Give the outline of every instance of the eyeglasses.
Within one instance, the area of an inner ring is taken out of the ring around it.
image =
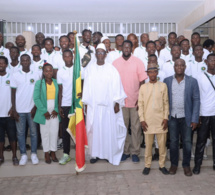
[[[105,55],[107,53],[105,52],[96,52],[97,55]]]

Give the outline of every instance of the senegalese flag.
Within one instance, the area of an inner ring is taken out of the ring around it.
[[[69,123],[67,131],[70,134],[74,141],[76,145],[76,166],[75,168],[77,172],[80,172],[84,170],[86,166],[85,165],[85,147],[87,147],[87,138],[84,119],[83,108],[83,104],[80,97],[79,98],[78,94],[82,93],[81,84],[81,67],[80,63],[79,46],[77,41],[77,37],[75,35],[75,56],[73,68],[73,87],[72,104],[68,117],[70,118]]]

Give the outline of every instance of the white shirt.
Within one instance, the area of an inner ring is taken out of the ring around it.
[[[12,75],[11,84],[11,88],[15,88],[16,90],[16,111],[19,113],[30,113],[34,105],[33,97],[35,82],[40,79],[39,78],[38,74],[31,71],[27,73],[26,73],[22,71],[18,71]]]
[[[158,57],[162,60],[163,60],[164,63],[172,59],[171,50],[172,49],[168,47],[170,46],[166,46],[165,48],[160,51],[160,56]]]
[[[52,63],[54,69],[58,69],[59,70],[63,68],[65,65],[65,61],[64,63],[62,52],[58,52],[53,58]]]
[[[47,60],[46,61],[47,63],[52,64],[53,59],[56,54],[60,52],[55,51],[54,49],[51,54],[48,53],[44,47],[41,51],[42,55],[41,53],[41,59]]]
[[[11,77],[10,74],[7,73],[6,75],[2,76],[0,76],[0,106],[1,110],[0,108],[0,117],[8,117],[8,113],[12,105],[11,102],[11,94],[10,81]]]
[[[120,57],[122,56],[122,51],[120,51],[115,48],[114,51],[112,51],[107,54],[106,61],[107,62],[111,64],[114,62],[112,61],[114,61]]]
[[[143,47],[141,44],[141,46],[136,48],[134,51],[133,55],[137,57],[143,61],[145,58],[146,56],[147,58],[148,54],[146,51],[146,47]],[[146,68],[148,66],[144,64]]]
[[[199,77],[198,76],[198,81],[200,93],[200,116],[215,116],[215,91],[210,82],[204,73],[201,73]],[[215,76],[207,72],[206,73],[209,77],[215,87]]]
[[[198,62],[194,60],[192,60],[187,67],[188,70],[189,68],[189,73],[188,75],[193,77],[197,79],[200,74],[206,71],[207,71],[207,66],[204,61],[204,60],[200,62]]]
[[[42,58],[41,60],[37,62],[33,60],[32,61],[30,68],[30,70],[36,73],[36,71],[39,75],[40,79],[42,78],[42,71],[43,73],[42,69],[44,64],[44,60]]]
[[[21,57],[23,54],[28,54],[30,56],[31,60],[33,59],[33,55],[25,48],[25,50],[20,52],[19,58],[19,62]]]
[[[73,82],[73,66],[69,68],[65,66],[57,72],[57,83],[60,85],[62,85],[62,102],[61,106],[71,106],[72,104],[72,98]]]
[[[165,78],[166,78],[175,74],[174,68],[174,64],[175,62],[171,60],[163,64],[162,69],[162,70],[165,74]],[[190,70],[188,66],[185,70],[185,74],[190,75]]]
[[[202,57],[204,60],[208,58],[207,57],[210,53],[207,49],[203,48],[203,53],[204,51],[203,57]],[[195,56],[193,54],[193,48],[191,47],[190,46],[189,53],[192,55],[191,60],[195,60]]]
[[[0,56],[5,56],[10,62],[9,50],[6,48],[2,46],[0,48]]]
[[[181,53],[181,54],[180,58],[184,60],[187,66],[192,60],[192,54],[190,53],[187,55],[185,55]]]
[[[6,69],[6,72],[11,74],[11,75],[19,71],[20,70],[22,70],[22,66],[19,62],[16,66],[13,66],[9,63]]]

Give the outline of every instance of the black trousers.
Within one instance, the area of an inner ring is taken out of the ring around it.
[[[200,128],[197,129],[197,140],[195,154],[195,165],[199,166],[202,164],[204,151],[208,136],[211,130],[212,138],[213,156],[213,162],[215,166],[215,116],[207,116],[209,117],[202,116],[201,119],[201,124]]]
[[[68,128],[69,119],[68,116],[70,109],[70,107],[62,107],[63,111],[65,117],[63,118],[61,118],[62,124],[62,130],[63,146],[63,152],[69,155],[70,151],[70,141],[71,137],[69,133],[65,130]]]

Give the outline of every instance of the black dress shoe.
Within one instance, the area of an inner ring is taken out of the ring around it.
[[[100,158],[93,158],[91,159],[90,160],[91,165],[92,164],[96,163],[99,159]]]
[[[193,169],[193,174],[197,174],[196,175],[200,173],[200,166],[196,165],[195,165]]]
[[[168,175],[169,173],[169,172],[164,166],[163,168],[159,168],[159,169],[164,175]]]
[[[149,174],[150,170],[150,168],[147,168],[145,167],[142,173],[142,174],[147,175]]]
[[[215,163],[213,166],[213,170],[215,171]]]

